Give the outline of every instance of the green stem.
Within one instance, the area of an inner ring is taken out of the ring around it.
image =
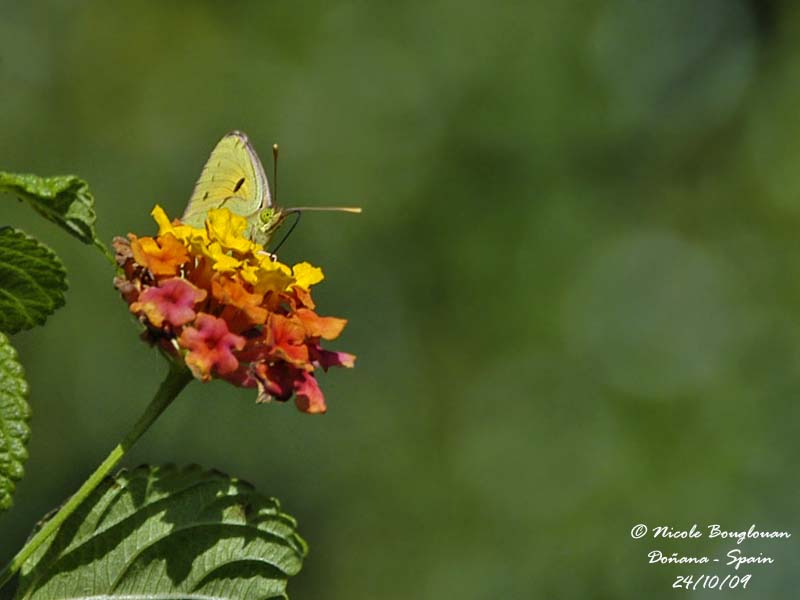
[[[96,239],[93,244],[100,251],[113,267],[118,268],[119,266],[116,261],[115,257],[102,241]]]
[[[40,545],[48,539],[101,482],[119,462],[125,454],[172,402],[182,390],[192,380],[192,375],[186,367],[173,362],[169,372],[148,407],[121,443],[114,447],[107,457],[88,478],[79,489],[58,511],[29,541],[0,573],[0,588],[4,585],[18,572],[22,565]]]

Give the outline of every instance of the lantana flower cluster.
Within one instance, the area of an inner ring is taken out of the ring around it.
[[[169,219],[161,207],[156,206],[151,213],[159,227],[157,237],[139,237],[133,234],[114,240],[117,261],[122,271],[114,282],[132,311],[146,327],[144,338],[178,360],[183,360],[197,379],[204,381],[219,377],[238,386],[258,388],[260,402],[274,399],[285,401],[294,395],[297,408],[306,413],[325,413],[325,401],[314,374],[316,369],[336,366],[353,367],[354,355],[322,349],[320,341],[337,339],[346,324],[345,319],[318,316],[309,288],[323,280],[323,271],[305,262],[288,267],[245,236],[247,220],[224,208],[209,211],[204,228],[195,228]]]

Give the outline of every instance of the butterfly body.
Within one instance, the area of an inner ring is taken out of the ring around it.
[[[232,131],[224,136],[215,146],[198,179],[181,221],[194,227],[203,227],[208,211],[217,208],[227,208],[248,221],[248,236],[254,241],[266,246],[274,234],[289,214],[306,210],[337,210],[349,212],[361,212],[358,208],[322,208],[316,207],[283,209],[273,204],[266,175],[262,164],[246,134],[238,131]]]

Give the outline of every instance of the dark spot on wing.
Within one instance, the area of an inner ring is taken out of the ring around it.
[[[203,196],[203,200],[207,199],[209,195],[209,193],[210,192],[206,191]]]
[[[242,186],[245,182],[245,178],[240,178],[233,189],[233,192],[237,192]]]

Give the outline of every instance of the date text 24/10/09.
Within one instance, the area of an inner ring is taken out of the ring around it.
[[[704,575],[699,576],[687,575],[678,575],[673,583],[672,588],[677,589],[695,590],[700,589],[735,589],[741,587],[741,589],[746,589],[752,575],[748,574],[740,576],[733,574],[728,574],[721,578],[716,575]]]

